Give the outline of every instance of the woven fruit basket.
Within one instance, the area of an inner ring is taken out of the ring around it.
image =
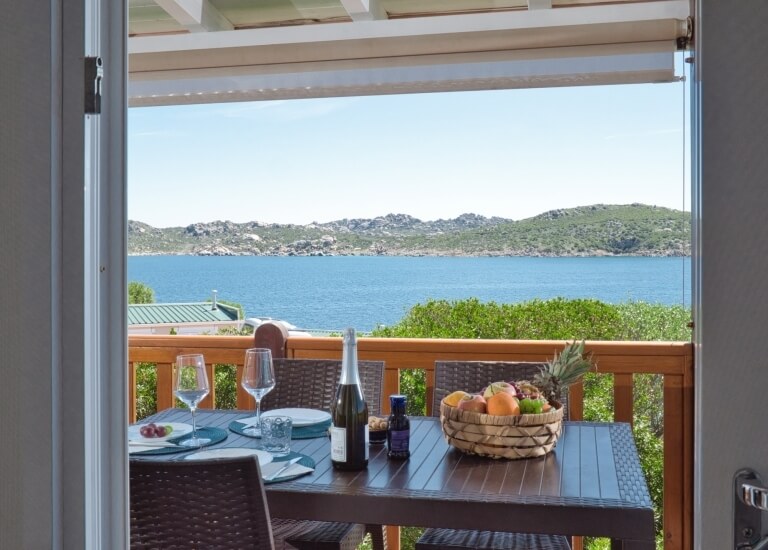
[[[449,444],[466,453],[494,458],[520,459],[539,457],[549,453],[555,446],[562,429],[563,408],[560,403],[551,401],[552,408],[549,412],[538,414],[524,414],[516,416],[498,416],[463,410],[440,402],[440,418],[443,434]]]

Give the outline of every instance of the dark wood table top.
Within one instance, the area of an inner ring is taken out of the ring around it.
[[[411,417],[411,457],[407,462],[387,459],[385,445],[371,445],[368,469],[358,472],[335,471],[331,466],[329,441],[325,438],[293,440],[291,450],[312,456],[316,463],[315,472],[295,480],[266,486],[271,514],[277,517],[365,523],[610,537],[616,541],[614,547],[654,549],[654,527],[652,506],[629,424],[620,423],[565,422],[562,435],[555,450],[544,457],[520,460],[491,459],[463,454],[446,443],[437,418]],[[254,415],[254,411],[198,410],[198,425],[226,428],[233,419]],[[169,409],[144,420],[190,422],[188,410]],[[256,446],[257,440],[229,432],[228,439],[212,448]],[[174,460],[183,458],[186,453],[150,458]]]

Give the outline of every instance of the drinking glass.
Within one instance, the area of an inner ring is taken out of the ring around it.
[[[261,422],[260,403],[261,399],[275,387],[275,378],[271,350],[266,348],[252,348],[246,350],[243,374],[241,383],[243,388],[251,395],[253,396],[256,402],[256,423],[251,427],[243,430],[245,434],[257,437],[261,437]]]
[[[261,425],[263,449],[275,456],[287,456],[290,452],[290,445],[292,433],[292,418],[288,416],[281,416],[277,415],[271,416],[267,415],[262,419]]]
[[[204,362],[203,354],[189,354],[176,356],[176,374],[174,380],[174,393],[177,398],[189,406],[192,414],[192,437],[180,442],[179,445],[193,447],[199,447],[209,443],[210,439],[197,437],[195,417],[196,408],[200,401],[207,396],[210,390]]]

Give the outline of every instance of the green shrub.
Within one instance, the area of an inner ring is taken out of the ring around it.
[[[236,365],[216,365],[215,372],[215,408],[220,409],[233,409],[237,408]]]
[[[146,284],[136,281],[132,281],[128,283],[128,304],[147,304],[154,303],[155,299],[154,290]]]
[[[137,421],[157,412],[156,394],[157,382],[156,364],[152,363],[138,363],[136,366],[136,411]]]

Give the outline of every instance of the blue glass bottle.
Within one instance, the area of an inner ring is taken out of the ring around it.
[[[410,435],[410,422],[408,418],[405,414],[406,406],[406,395],[390,395],[390,401],[391,413],[388,420],[387,437],[388,457],[395,459],[408,459],[410,455],[409,445]]]

